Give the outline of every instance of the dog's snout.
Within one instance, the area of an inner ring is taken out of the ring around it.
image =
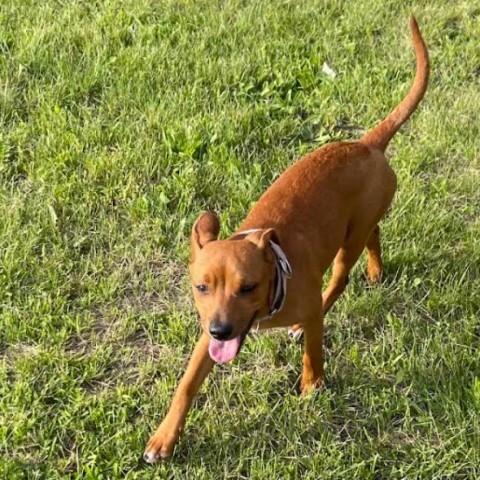
[[[232,325],[228,323],[222,323],[218,321],[214,321],[210,323],[209,329],[209,333],[213,336],[212,337],[218,340],[225,340],[229,338],[232,333],[233,329]]]

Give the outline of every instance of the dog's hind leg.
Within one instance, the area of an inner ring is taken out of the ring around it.
[[[368,280],[370,284],[375,284],[380,282],[382,277],[383,265],[381,256],[380,233],[380,229],[378,225],[377,225],[372,232],[367,242],[366,246],[368,262],[367,265],[367,274]]]
[[[322,296],[323,304],[323,314],[325,315],[329,311],[345,289],[349,280],[349,273],[361,254],[365,245],[365,242],[354,242],[348,241],[339,251],[334,259],[332,271],[332,276],[326,290],[325,291]]]
[[[377,224],[371,234],[366,236],[368,240],[365,245],[365,236],[355,235],[355,242],[352,237],[346,241],[344,246],[340,249],[334,259],[332,271],[332,276],[326,290],[322,295],[323,307],[323,315],[326,315],[343,292],[348,284],[349,278],[349,272],[359,258],[365,246],[368,254],[368,263],[367,270],[368,278],[370,283],[376,283],[381,279],[382,269],[382,264],[380,246],[380,230]],[[289,336],[293,339],[297,339],[301,338],[304,332],[304,325],[300,324],[296,324],[288,329]]]

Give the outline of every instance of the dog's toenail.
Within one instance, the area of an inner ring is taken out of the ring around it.
[[[150,452],[145,452],[143,457],[146,462],[149,463],[155,463],[157,456],[154,454]]]

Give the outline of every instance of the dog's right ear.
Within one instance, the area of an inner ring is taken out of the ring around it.
[[[192,230],[191,241],[192,250],[191,261],[193,261],[196,253],[204,247],[208,242],[216,240],[219,234],[220,226],[219,220],[216,214],[212,212],[205,212],[199,216],[194,225]]]

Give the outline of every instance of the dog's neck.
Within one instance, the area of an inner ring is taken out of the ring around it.
[[[270,318],[280,311],[281,311],[285,303],[287,291],[287,280],[292,276],[292,270],[286,255],[280,245],[272,240],[270,240],[270,245],[275,257],[275,274],[273,294],[273,299],[270,304],[268,314],[260,318],[254,320],[258,323]],[[234,237],[242,236],[244,237],[252,233],[258,232],[264,230],[259,228],[256,228],[236,233]]]

